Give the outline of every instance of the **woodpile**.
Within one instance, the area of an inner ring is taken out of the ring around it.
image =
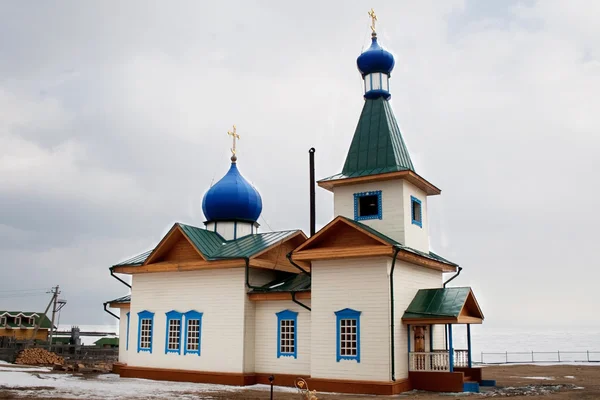
[[[56,354],[41,348],[29,348],[21,351],[18,355],[15,362],[16,364],[33,365],[54,365],[58,364],[60,365],[64,364],[64,359]]]

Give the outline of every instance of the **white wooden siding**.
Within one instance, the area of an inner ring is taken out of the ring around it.
[[[256,302],[255,332],[255,369],[257,373],[310,375],[311,333],[311,312],[296,304],[291,301],[262,301]],[[278,344],[277,331],[277,313],[287,309],[298,313],[296,332],[297,358],[289,357],[283,357],[277,358],[277,348]],[[311,308],[311,300],[299,300],[304,304]]]
[[[245,311],[244,320],[244,373],[255,373],[255,351],[257,336],[255,326],[256,312],[256,302],[250,301],[247,295],[244,304]],[[255,268],[250,268],[249,273],[249,281],[252,286],[261,286],[274,280],[276,276],[275,271]]]
[[[220,234],[224,239],[229,240],[233,240],[235,235],[235,238],[239,238],[247,235],[253,233],[251,232],[257,233],[257,228],[252,229],[252,224],[245,222],[236,222],[238,223],[230,222],[220,221],[216,223],[216,232]],[[211,231],[215,231],[215,222],[211,222],[206,224],[206,229]]]
[[[382,190],[382,220],[376,219],[362,220],[361,222],[398,241],[404,244],[404,220],[403,193],[403,185],[401,180],[391,180],[389,181],[375,182],[336,187],[334,190],[334,216],[340,215],[354,220],[354,194],[364,192]]]
[[[407,328],[401,321],[402,316],[419,289],[434,288],[438,288],[442,286],[442,273],[435,270],[413,265],[399,260],[397,260],[395,265],[394,280],[395,322],[395,337],[396,379],[408,378],[408,333]],[[434,332],[434,340],[440,330],[443,336],[443,329],[438,326],[436,332]],[[414,333],[411,333],[411,348],[414,343]],[[391,268],[392,259],[388,260],[389,268]],[[425,346],[430,346],[427,342]],[[434,348],[436,344],[434,341]]]
[[[243,268],[231,269],[162,273],[133,275],[129,349],[127,353],[128,365],[133,366],[220,372],[228,372],[241,373],[244,368],[244,327],[245,323],[244,312],[246,297],[245,281]],[[165,354],[166,322],[166,312],[174,310],[184,313],[190,310],[195,310],[203,313],[201,336],[201,355],[191,354]],[[154,318],[152,346],[152,353],[137,352],[138,320],[137,313],[144,310],[155,313]]]
[[[408,181],[403,181],[403,203],[404,213],[406,216],[404,219],[404,238],[401,243],[418,250],[425,252],[429,252],[428,210],[427,203],[427,198],[426,194]],[[412,223],[412,209],[411,196],[415,197],[421,201],[422,225],[421,227]]]
[[[127,364],[127,350],[126,352],[127,344],[127,313],[129,312],[129,308],[120,308],[119,333],[119,344],[118,361],[121,363]]]
[[[345,260],[318,261],[312,262],[312,291],[311,296],[312,308],[311,317],[312,321],[311,329],[314,334],[311,340],[311,377],[322,378],[373,381],[390,381],[390,376],[389,281],[387,273],[388,258],[384,257]],[[361,312],[360,321],[360,364],[353,360],[345,360],[337,361],[336,320],[335,312],[346,308],[350,308]]]

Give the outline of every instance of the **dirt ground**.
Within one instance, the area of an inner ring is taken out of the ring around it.
[[[493,397],[509,397],[513,399],[523,399],[538,395],[551,400],[573,399],[582,400],[600,399],[600,366],[566,365],[544,366],[522,365],[485,367],[484,372],[484,379],[495,379],[497,383],[497,388],[484,388],[480,394],[452,394],[420,392],[416,391],[394,396],[365,396],[316,393],[319,400],[372,400],[376,398],[413,399],[423,400],[430,399],[470,399]],[[249,389],[237,392],[211,392],[210,395],[192,392],[179,393],[171,398],[183,397],[187,399],[194,398],[227,400],[269,400],[269,391]],[[41,398],[57,400],[67,399],[49,397],[47,392],[40,397],[35,394],[35,388],[31,387],[23,388],[9,388],[0,386],[0,399],[37,399]],[[273,399],[280,400],[302,400],[301,396],[296,393],[276,391]],[[98,379],[93,376],[87,376],[86,379]],[[129,400],[126,396],[122,400]]]

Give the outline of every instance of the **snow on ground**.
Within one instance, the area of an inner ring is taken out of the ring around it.
[[[99,398],[106,399],[162,399],[167,398],[190,399],[203,399],[202,394],[209,394],[215,392],[236,392],[245,390],[245,388],[220,385],[202,384],[178,382],[154,381],[150,380],[122,378],[114,374],[110,374],[95,376],[88,376],[51,372],[49,368],[29,369],[2,365],[0,369],[0,388],[5,390],[18,389],[21,396],[52,397],[79,399]],[[247,388],[255,390],[270,390],[268,385],[255,385]],[[296,391],[292,388],[281,388],[276,387],[275,391]]]
[[[544,380],[554,380],[554,377],[538,377],[532,376],[534,377],[522,377],[523,379],[527,379]]]

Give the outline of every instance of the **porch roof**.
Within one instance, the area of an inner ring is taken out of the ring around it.
[[[482,324],[484,317],[470,287],[454,287],[452,288],[443,288],[423,289],[419,290],[406,310],[402,318],[403,324]]]

